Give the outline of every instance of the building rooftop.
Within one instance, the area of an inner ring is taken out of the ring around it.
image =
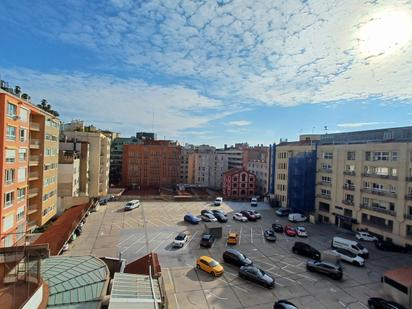
[[[48,258],[42,261],[42,274],[43,280],[47,282],[49,290],[48,308],[100,308],[101,301],[106,294],[110,276],[109,271],[105,263],[96,257],[90,256],[57,256]]]
[[[384,276],[388,277],[408,287],[412,286],[412,267],[402,267],[404,268],[399,268],[386,271],[384,274]]]

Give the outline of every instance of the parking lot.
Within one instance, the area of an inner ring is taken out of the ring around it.
[[[142,201],[142,207],[128,212],[123,211],[124,202],[110,202],[88,217],[83,234],[71,244],[70,249],[65,254],[77,255],[82,254],[92,254],[98,256],[121,256],[129,260],[134,260],[146,254],[148,250],[158,253],[166,283],[170,308],[272,308],[275,300],[288,299],[300,308],[367,308],[367,298],[379,295],[381,274],[387,269],[412,265],[412,255],[377,251],[371,243],[364,243],[370,252],[370,257],[363,268],[341,263],[345,274],[340,282],[318,274],[309,272],[305,268],[306,258],[293,254],[291,248],[297,239],[279,234],[276,242],[270,243],[264,239],[263,232],[276,222],[286,224],[288,219],[275,216],[274,210],[264,203],[259,203],[257,209],[262,215],[262,219],[255,222],[240,223],[231,219],[234,212],[250,208],[250,203],[226,202],[220,207],[213,207],[210,202],[184,202]],[[257,265],[275,278],[275,288],[269,290],[239,278],[236,267],[223,263],[222,254],[227,247],[225,235],[230,231],[236,231],[239,235],[239,244],[233,247],[245,254]],[[188,211],[199,216],[201,209],[214,209],[219,208],[228,213],[229,221],[222,224],[224,237],[217,240],[210,249],[200,248],[199,244],[201,236],[205,228],[204,224],[194,225],[183,222],[183,217]],[[313,225],[309,223],[303,223],[309,234],[309,238],[304,240],[319,250],[329,249],[332,237],[336,235],[354,239],[352,234],[330,225]],[[202,255],[208,255],[221,262],[225,270],[223,276],[215,278],[204,272],[194,268],[196,259]],[[189,234],[189,241],[182,249],[174,249],[171,244],[177,233],[183,231]]]

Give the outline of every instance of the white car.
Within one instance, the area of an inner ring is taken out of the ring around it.
[[[204,213],[201,215],[201,219],[206,222],[217,222],[217,220],[214,216],[213,214],[209,213]]]
[[[378,240],[377,237],[376,237],[372,235],[367,232],[357,232],[356,234],[356,238],[361,241],[363,240],[365,241],[369,241],[373,242]]]
[[[251,206],[253,207],[257,207],[258,205],[258,201],[256,197],[252,197],[254,198],[251,198]]]
[[[307,217],[306,217],[299,213],[292,213],[288,215],[288,220],[291,222],[302,222],[307,221]]]
[[[180,233],[179,233],[173,241],[173,247],[175,247],[182,248],[188,240],[188,235],[182,232]]]
[[[138,200],[134,200],[130,201],[126,204],[124,208],[126,211],[129,210],[130,210],[140,207],[140,201]]]
[[[236,213],[233,215],[233,219],[237,221],[246,222],[249,220],[242,214],[240,213]]]
[[[296,228],[297,234],[297,236],[302,237],[308,237],[308,235],[306,229],[303,227],[299,226]]]
[[[217,206],[221,206],[221,205],[223,202],[223,198],[221,197],[216,197],[215,202],[214,200],[214,205]]]
[[[342,261],[345,261],[353,264],[359,266],[364,266],[365,264],[365,259],[345,249],[343,249],[337,248],[339,249],[332,250],[332,252],[338,255]]]

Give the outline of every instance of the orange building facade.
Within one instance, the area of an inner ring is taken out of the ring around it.
[[[178,145],[169,141],[148,141],[144,144],[123,145],[122,185],[131,188],[155,188],[175,186],[180,181],[180,161],[181,147]]]
[[[0,148],[1,158],[0,167],[1,171],[0,178],[1,185],[0,190],[1,195],[0,204],[0,247],[6,247],[23,243],[26,232],[43,225],[47,222],[56,214],[57,198],[58,141],[60,122],[57,118],[33,105],[26,100],[0,89]]]

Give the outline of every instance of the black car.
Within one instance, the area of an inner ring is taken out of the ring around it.
[[[225,263],[231,264],[235,266],[251,266],[253,263],[250,259],[240,252],[234,249],[227,249],[223,254],[223,259]]]
[[[276,241],[276,235],[274,231],[272,230],[265,230],[264,233],[264,238],[268,241]]]
[[[379,241],[375,241],[375,247],[380,250],[385,251],[397,252],[406,253],[408,252],[408,249],[405,247],[397,245],[390,241],[378,240]]]
[[[213,244],[215,240],[215,236],[210,234],[205,233],[205,234],[202,235],[202,238],[200,244],[201,247],[205,247],[210,248]]]
[[[299,308],[292,303],[286,300],[280,300],[275,303],[273,308],[276,309],[297,309]]]
[[[256,221],[257,219],[256,215],[250,211],[244,210],[245,211],[241,211],[240,213],[245,216],[248,220],[249,221]]]
[[[295,242],[294,246],[292,247],[292,251],[293,253],[308,257],[315,260],[320,260],[321,256],[321,253],[316,249],[308,244],[301,242]]]
[[[324,261],[310,260],[308,261],[307,262],[306,267],[308,271],[312,271],[324,274],[329,276],[334,279],[338,280],[342,278],[343,274],[342,269],[343,268],[339,265]]]
[[[283,226],[281,224],[275,223],[273,225],[272,223],[272,228],[275,232],[279,233],[283,233],[284,229],[283,231]]]
[[[217,210],[213,210],[212,212],[214,216],[217,220],[219,222],[220,222],[224,223],[228,221],[227,217],[223,211]]]
[[[373,297],[374,298],[369,298],[368,303],[369,308],[374,309],[406,309],[405,307],[395,302],[386,300],[381,298],[377,298]]]
[[[280,207],[282,208],[277,209],[275,212],[277,216],[288,216],[290,212],[291,211],[287,208]]]
[[[264,272],[264,271],[256,267],[252,266],[242,266],[239,271],[239,277],[259,284],[267,288],[274,288],[275,282],[275,280]]]

